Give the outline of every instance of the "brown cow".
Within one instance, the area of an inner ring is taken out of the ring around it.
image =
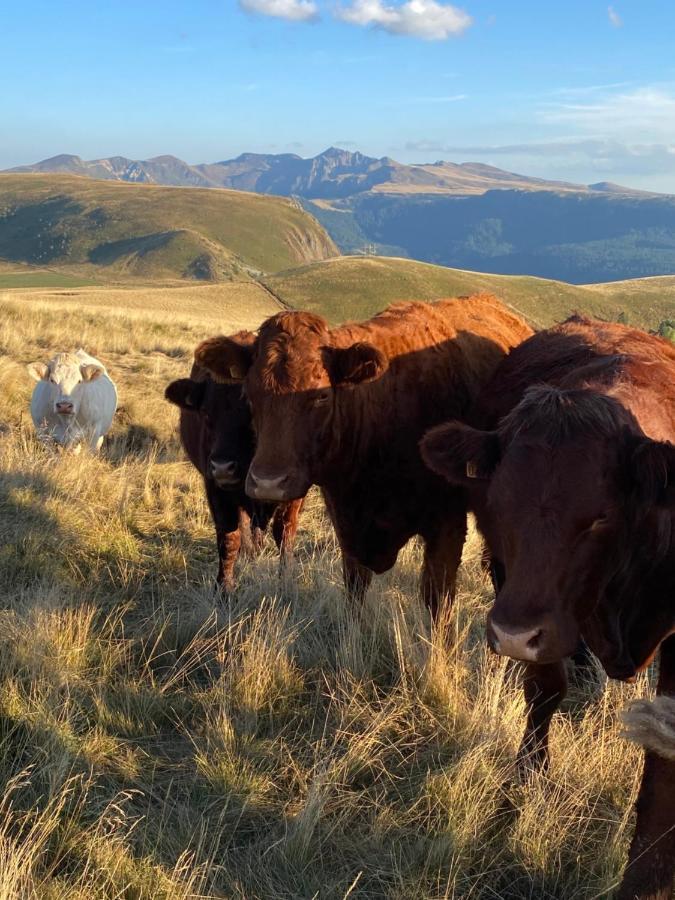
[[[422,593],[434,615],[442,598],[452,592],[465,534],[466,516],[463,492],[452,489],[423,465],[416,445],[427,428],[450,417],[462,417],[507,350],[531,334],[531,329],[494,297],[483,295],[428,303],[410,302],[395,304],[368,321],[330,329],[324,318],[307,312],[282,312],[262,324],[255,342],[218,336],[197,347],[195,359],[221,380],[243,380],[252,411],[258,446],[248,474],[247,492],[256,499],[287,500],[303,496],[312,483],[320,486],[343,553],[345,583],[351,596],[362,597],[373,575],[393,567],[400,549],[414,535],[422,535],[425,545]]]
[[[479,430],[457,422],[438,427],[425,436],[421,449],[428,464],[452,483],[466,485],[480,525],[506,575],[489,618],[489,642],[498,653],[526,661],[525,690],[530,712],[520,757],[546,763],[549,721],[567,690],[563,662],[582,635],[611,677],[629,680],[648,665],[661,648],[658,693],[675,696],[675,446],[675,347],[670,343],[622,325],[595,322],[576,317],[523,343],[501,364],[476,407],[476,418],[492,430]],[[619,898],[670,898],[675,867],[675,762],[648,750],[638,804],[638,822]]]

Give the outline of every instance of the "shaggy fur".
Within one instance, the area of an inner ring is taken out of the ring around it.
[[[646,749],[665,759],[675,760],[675,697],[660,695],[651,700],[637,700],[631,703],[623,713],[621,717],[625,727],[621,736],[642,746]]]

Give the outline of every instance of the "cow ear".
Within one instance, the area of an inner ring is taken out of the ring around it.
[[[230,336],[218,336],[207,339],[197,346],[194,354],[195,362],[209,372],[216,380],[226,383],[234,383],[243,381],[252,363],[256,336],[247,330]]]
[[[165,397],[168,401],[181,408],[194,411],[199,410],[203,402],[206,384],[202,381],[196,381],[190,378],[184,378],[173,381],[169,384],[165,391]]]
[[[84,381],[92,381],[97,379],[105,373],[102,367],[94,364],[86,364],[80,366],[80,371]]]
[[[331,384],[335,387],[341,385],[354,385],[371,381],[381,377],[388,368],[388,359],[379,349],[368,343],[359,342],[346,348],[336,348],[328,347],[324,348],[324,362],[330,378]]]
[[[49,365],[39,362],[28,364],[27,369],[31,377],[36,381],[47,380],[49,377]]]
[[[453,484],[464,485],[475,479],[485,480],[490,478],[500,460],[501,452],[498,434],[493,431],[482,431],[457,422],[449,422],[432,429],[425,434],[420,443],[420,451],[425,464],[434,472]]]
[[[642,503],[649,506],[670,507],[675,506],[675,446],[671,443],[654,441],[645,437],[633,435],[626,435],[629,483],[628,488]]]

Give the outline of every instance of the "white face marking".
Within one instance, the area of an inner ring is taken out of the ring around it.
[[[79,361],[66,354],[61,354],[50,361],[48,378],[51,388],[50,393],[54,404],[55,412],[59,413],[58,404],[67,403],[72,404],[72,414],[76,415],[79,410],[81,399],[81,386],[83,380]]]

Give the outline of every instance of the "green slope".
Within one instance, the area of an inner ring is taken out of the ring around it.
[[[655,329],[661,321],[675,319],[675,276],[657,276],[614,282],[584,285],[586,289],[614,303],[624,311],[627,321],[639,324],[644,322]]]
[[[392,302],[404,299],[427,300],[482,291],[493,292],[522,313],[536,326],[548,326],[576,311],[612,320],[622,317],[628,322],[648,328],[656,328],[661,320],[675,315],[675,277],[669,291],[650,283],[665,279],[647,279],[613,285],[577,286],[561,282],[525,276],[509,276],[491,275],[447,268],[405,259],[381,257],[341,257],[289,270],[265,279],[265,283],[283,303],[294,307],[313,310],[324,315],[333,323],[368,317]]]
[[[251,272],[272,272],[337,254],[336,247],[320,225],[309,215],[287,199],[231,191],[182,188],[97,181],[70,175],[0,175],[0,259],[40,266],[63,267],[91,277],[194,278],[205,280],[222,280],[249,276]]]

